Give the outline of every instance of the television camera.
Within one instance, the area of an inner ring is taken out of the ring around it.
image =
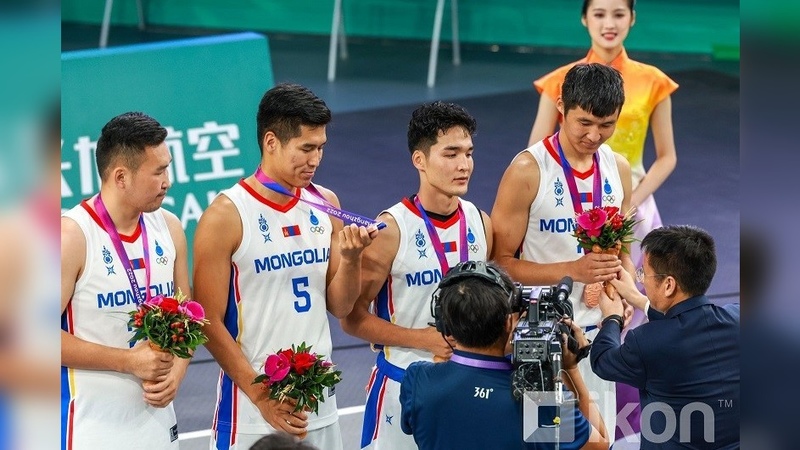
[[[568,348],[573,352],[580,355],[577,342],[572,334],[572,329],[560,321],[565,315],[573,319],[573,307],[569,297],[572,290],[573,280],[567,276],[554,286],[541,288],[537,297],[532,297],[537,289],[529,286],[517,285],[511,300],[512,311],[521,314],[511,337],[512,353],[512,362],[515,368],[512,380],[514,389],[514,395],[519,399],[525,392],[536,391],[553,391],[560,390],[560,379],[556,379],[561,369],[562,347],[561,333],[567,333]]]

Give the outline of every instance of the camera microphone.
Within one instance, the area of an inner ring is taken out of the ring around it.
[[[554,353],[552,358],[553,370],[555,377],[554,381],[555,407],[555,418],[559,420],[555,427],[555,449],[558,450],[560,447],[560,432],[561,416],[562,412],[561,407],[564,401],[563,394],[563,390],[561,378],[561,351]],[[566,279],[568,282],[568,292],[571,291],[572,285],[572,278],[566,277],[562,280],[562,284]],[[561,287],[561,282],[559,285],[559,291]]]
[[[568,276],[564,276],[558,284],[556,288],[556,297],[559,302],[564,302],[568,300],[573,288],[573,279]]]
[[[555,395],[555,401],[556,405],[560,406],[563,402],[563,397],[561,377],[561,373],[562,368],[561,363],[561,352],[553,354],[552,360],[554,377]]]

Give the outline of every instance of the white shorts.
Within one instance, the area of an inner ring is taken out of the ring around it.
[[[361,447],[365,449],[378,450],[413,450],[418,448],[412,436],[406,434],[402,431],[401,424],[400,383],[390,378],[374,366],[367,392],[367,403],[364,414],[362,433]]]

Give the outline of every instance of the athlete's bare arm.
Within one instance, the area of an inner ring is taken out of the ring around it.
[[[377,235],[378,230],[369,230],[365,227],[352,224],[344,226],[341,220],[331,217],[333,228],[331,238],[330,256],[327,275],[327,296],[326,303],[328,311],[338,318],[344,317],[352,311],[353,304],[359,293],[359,280],[362,262],[362,251],[372,243],[371,231],[373,236]],[[320,191],[333,206],[340,207],[339,198],[331,191],[317,185]]]
[[[387,225],[364,252],[361,275],[361,292],[350,314],[340,321],[343,329],[348,333],[371,343],[421,349],[436,355],[446,356],[453,352],[440,333],[430,326],[424,328],[412,329],[396,325],[376,316],[369,311],[370,305],[388,278],[400,244],[400,231],[394,218],[387,212],[377,218]]]
[[[172,354],[152,350],[146,342],[142,342],[130,349],[121,349],[88,342],[62,330],[61,335],[61,357],[62,365],[73,368],[96,370],[109,370],[132,374],[143,380],[162,381],[166,378],[173,365],[174,358]],[[61,218],[61,312],[66,311],[70,303],[76,283],[83,270],[86,257],[86,243],[84,235],[77,223],[68,218]]]
[[[616,256],[590,253],[575,260],[552,263],[541,263],[517,259],[516,254],[522,243],[528,227],[530,208],[538,193],[540,178],[539,166],[534,157],[527,152],[521,152],[511,163],[504,174],[499,185],[496,200],[491,214],[494,231],[494,247],[492,259],[505,268],[513,279],[527,285],[551,285],[557,283],[564,276],[569,275],[576,281],[588,283],[613,279],[619,269],[619,261]]]

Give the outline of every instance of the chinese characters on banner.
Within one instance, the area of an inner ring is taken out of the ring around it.
[[[220,190],[228,187],[244,176],[245,172],[240,149],[236,144],[240,137],[239,125],[235,123],[220,124],[215,121],[206,121],[200,126],[179,130],[165,124],[168,132],[166,142],[173,159],[168,171],[172,185],[164,202],[164,207],[175,213],[180,219],[184,229],[193,228],[203,211]],[[95,165],[95,151],[97,142],[87,135],[80,135],[72,145],[62,141],[61,186],[62,207],[66,209],[97,192],[100,184]],[[73,158],[66,157],[70,151],[75,151]]]

